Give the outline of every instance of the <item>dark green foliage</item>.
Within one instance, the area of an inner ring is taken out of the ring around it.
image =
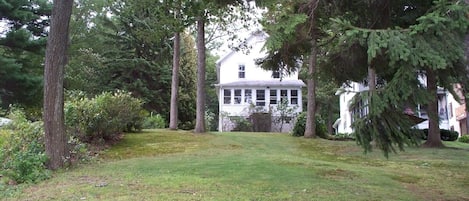
[[[179,128],[183,130],[193,130],[195,126],[195,121],[194,119],[189,121],[184,122],[180,122],[178,126],[178,128]]]
[[[355,134],[337,133],[338,134],[330,135],[328,139],[330,140],[343,141],[355,140]]]
[[[249,132],[253,132],[253,125],[250,121],[243,117],[231,117],[230,119],[235,125],[235,126],[232,131],[238,131]]]
[[[218,98],[217,92],[218,94],[217,88],[212,86],[218,83],[217,76],[217,69],[215,64],[218,59],[219,58],[215,56],[210,54],[207,54],[206,77],[207,77],[206,82],[206,103],[207,107],[206,114],[206,122],[209,126],[206,128],[211,131],[216,130],[217,130],[218,126],[218,117],[219,113]]]
[[[131,92],[134,96],[143,100],[145,109],[162,115],[165,119],[169,119],[170,94],[172,61],[172,39],[175,27],[183,26],[179,23],[187,23],[175,21],[171,12],[177,2],[141,1],[125,0],[115,4],[85,0],[80,0],[82,7],[76,8],[78,12],[74,13],[75,17],[89,20],[97,26],[88,27],[79,20],[73,23],[75,30],[72,29],[72,38],[75,39],[71,47],[72,55],[66,73],[66,89],[85,91],[88,95],[93,96],[104,92],[119,89]],[[196,62],[195,44],[193,38],[188,34],[181,31],[181,54],[179,88],[179,102],[178,118],[182,125],[195,119],[195,96],[196,86],[195,82]],[[115,15],[108,17],[102,12],[110,9]],[[96,12],[98,16],[94,17],[87,15],[91,12]],[[97,8],[93,8],[96,4],[100,4]],[[189,129],[190,124],[186,124]]]
[[[459,133],[455,131],[452,131],[444,129],[440,129],[440,134],[441,140],[446,141],[456,141],[458,139],[459,135]],[[423,129],[422,131],[423,133],[422,138],[423,140],[427,140],[428,134],[428,129]]]
[[[292,134],[292,135],[297,137],[304,136],[306,124],[306,112],[301,112],[297,117],[296,122],[293,129]],[[328,136],[326,126],[324,120],[318,116],[317,115],[315,119],[316,123],[316,135],[321,138],[326,139],[328,139]]]
[[[403,115],[403,108],[410,105],[412,107],[429,103],[431,96],[423,85],[418,80],[419,75],[423,74],[429,69],[435,72],[438,85],[449,89],[456,80],[463,83],[467,83],[467,78],[460,75],[466,75],[464,63],[464,39],[469,22],[466,15],[467,11],[467,5],[458,1],[439,0],[433,2],[432,7],[423,12],[419,11],[422,15],[414,17],[415,23],[410,25],[408,23],[391,28],[378,26],[367,27],[363,24],[354,27],[350,21],[336,19],[334,27],[339,29],[331,32],[333,44],[338,49],[332,49],[329,55],[335,55],[336,51],[341,55],[353,54],[351,48],[356,47],[360,54],[352,57],[359,58],[362,65],[351,65],[349,70],[364,70],[371,66],[376,70],[377,77],[384,80],[383,84],[378,84],[376,92],[367,92],[361,93],[352,106],[351,110],[367,110],[368,114],[355,117],[354,127],[358,143],[363,146],[366,152],[372,150],[372,142],[387,156],[389,152],[395,152],[403,149],[405,145],[419,145],[418,138],[411,132],[412,122]],[[402,5],[392,9],[402,10]],[[438,116],[431,116],[432,119]]]
[[[374,144],[378,149],[382,150],[386,158],[390,152],[397,152],[397,150],[403,151],[405,146],[418,146],[420,142],[419,136],[412,127],[414,124],[408,116],[403,113],[403,105],[408,101],[413,100],[409,96],[418,94],[417,90],[414,93],[416,94],[406,93],[402,89],[406,90],[405,87],[399,87],[390,82],[386,87],[387,91],[377,91],[376,94],[370,97],[367,91],[356,95],[353,101],[351,108],[355,111],[354,120],[352,124],[356,137],[357,143],[365,148],[365,153],[372,150]],[[363,116],[365,110],[369,113]],[[394,103],[392,104],[384,104],[387,102]]]
[[[461,142],[465,143],[469,143],[469,135],[464,135],[460,137],[459,137],[458,141]]]
[[[67,130],[67,133],[83,142],[95,142],[111,140],[115,140],[122,132],[126,131],[141,130],[145,114],[142,108],[142,100],[132,97],[130,93],[119,91],[114,93],[106,92],[91,99],[84,97],[75,97],[65,102],[65,122]]]
[[[160,114],[156,114],[154,115],[149,116],[151,117],[146,117],[143,122],[142,128],[147,129],[155,129],[166,128],[166,120]]]
[[[0,161],[2,165],[0,170],[0,174],[4,176],[15,183],[28,183],[32,182],[34,183],[46,179],[50,176],[50,172],[46,169],[45,164],[47,157],[45,154],[43,125],[42,122],[31,122],[27,120],[23,112],[17,110],[13,110],[9,117],[14,121],[5,128],[2,127],[4,134],[8,132],[5,143],[1,146],[0,157]]]
[[[269,132],[271,131],[272,119],[271,113],[267,113],[255,112],[253,113],[251,113],[250,117],[249,117],[252,124],[253,132]]]
[[[34,0],[30,1],[20,0],[5,0],[0,2],[0,19],[7,24],[7,28],[2,30],[0,36],[0,91],[1,107],[6,108],[11,104],[20,105],[26,107],[40,107],[42,99],[42,81],[43,71],[42,67],[45,51],[46,37],[47,33],[44,29],[49,25],[48,17],[51,10],[51,2],[46,0]]]

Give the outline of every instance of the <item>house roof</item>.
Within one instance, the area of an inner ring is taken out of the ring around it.
[[[304,87],[305,83],[301,80],[268,80],[258,81],[260,80],[251,81],[245,80],[247,81],[240,81],[232,82],[228,83],[218,84],[215,86],[224,87]]]
[[[264,32],[259,30],[255,30],[257,31],[254,31],[245,39],[246,40],[237,45],[240,46],[242,46],[243,43],[247,43],[247,44],[251,43],[252,39],[253,39],[256,37],[268,37],[267,33]],[[228,58],[233,54],[239,51],[235,48],[232,48],[228,53],[216,61],[217,66],[218,65],[224,61],[224,60]]]

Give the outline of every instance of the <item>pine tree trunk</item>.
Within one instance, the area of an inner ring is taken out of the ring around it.
[[[438,108],[437,85],[436,75],[435,75],[433,70],[431,69],[427,69],[426,73],[427,79],[427,89],[431,95],[431,99],[427,107],[427,111],[429,115],[429,123],[428,136],[427,140],[423,145],[423,147],[444,147],[444,146],[441,140],[439,124]]]
[[[370,96],[371,98],[372,94],[376,91],[376,72],[374,68],[370,66],[369,68],[368,66],[368,83]],[[371,99],[368,100],[371,102]]]
[[[73,4],[73,0],[54,0],[52,13],[50,30],[47,43],[45,62],[44,79],[44,112],[43,116],[45,133],[45,150],[48,157],[47,168],[55,170],[64,166],[64,159],[68,157],[67,144],[67,137],[65,132],[64,119],[64,89],[63,85],[64,75],[64,68],[67,62],[67,55],[69,31],[69,25]]]
[[[205,21],[202,16],[197,19],[197,52],[198,56],[197,61],[197,90],[196,113],[196,123],[194,133],[205,133],[205,73],[206,69],[205,62],[205,29],[204,25]]]
[[[173,130],[177,130],[178,120],[178,99],[179,79],[180,57],[180,34],[181,33],[177,32],[174,34],[173,61],[172,78],[171,93],[170,114],[170,119],[169,128]]]
[[[316,41],[313,39],[311,43],[312,45],[311,52],[309,60],[308,81],[307,82],[307,114],[306,124],[304,136],[306,138],[315,138],[317,134],[316,133],[316,123],[315,119],[316,113],[316,87],[315,74],[316,70],[317,48]]]

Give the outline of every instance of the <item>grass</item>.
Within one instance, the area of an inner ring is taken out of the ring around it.
[[[363,155],[362,149],[353,142],[330,141],[319,139],[308,140],[303,138],[297,138],[282,134],[254,133],[219,133],[196,135],[181,131],[153,130],[142,133],[127,134],[122,142],[100,154],[98,161],[68,170],[63,170],[55,173],[52,179],[37,184],[21,186],[0,195],[0,199],[9,200],[469,200],[469,160],[469,145],[455,142],[448,143],[447,146],[458,147],[450,149],[410,149],[386,159],[379,151]]]

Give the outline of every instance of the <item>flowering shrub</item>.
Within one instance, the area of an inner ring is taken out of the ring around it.
[[[2,129],[2,134],[6,136],[5,141],[0,152],[0,161],[2,165],[0,170],[1,174],[14,183],[37,182],[48,178],[50,174],[45,165],[47,158],[45,154],[43,123],[39,121],[37,122],[31,122],[27,120],[24,113],[19,110],[13,110],[9,117],[13,120],[9,125]]]
[[[141,130],[142,126],[145,117],[145,113],[142,107],[143,102],[139,99],[132,97],[130,93],[122,91],[118,91],[113,93],[109,92],[105,92],[91,99],[83,96],[75,96],[70,98],[65,104],[65,122],[68,133],[72,136],[77,137],[80,141],[87,142],[106,140],[112,140],[125,131]]]

